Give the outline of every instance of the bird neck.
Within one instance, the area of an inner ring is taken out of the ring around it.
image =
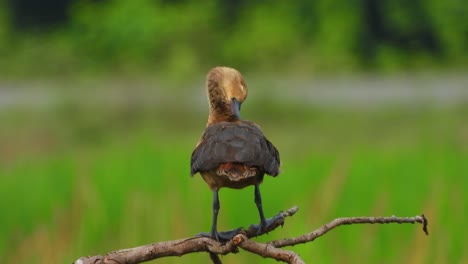
[[[239,120],[239,118],[233,113],[229,104],[225,103],[219,103],[217,104],[210,104],[210,109],[209,113],[207,126],[217,123],[222,122],[235,122]]]

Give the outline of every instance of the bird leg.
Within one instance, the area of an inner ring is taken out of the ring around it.
[[[220,207],[219,199],[218,195],[219,189],[215,189],[213,192],[213,214],[212,225],[210,233],[210,237],[219,241],[219,239],[217,229],[217,219]]]
[[[265,218],[263,211],[262,202],[259,186],[259,184],[255,184],[255,192],[254,190],[255,198],[255,203],[257,207],[259,213],[260,219],[260,224],[257,233],[258,234],[263,233],[261,232],[267,230],[268,226],[273,222],[271,219],[267,221]]]
[[[219,199],[218,194],[219,189],[215,189],[213,192],[213,214],[212,225],[210,233],[205,233],[205,232],[197,234],[197,236],[208,237],[209,237],[221,242],[223,241],[227,241],[231,240],[234,236],[238,234],[241,229],[242,228],[240,228],[233,230],[228,231],[220,232],[217,231],[217,219],[220,207]]]

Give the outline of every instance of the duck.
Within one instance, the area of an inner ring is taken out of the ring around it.
[[[234,189],[240,189],[254,185],[254,200],[259,213],[260,221],[258,232],[266,231],[269,225],[264,215],[261,195],[259,186],[263,181],[265,174],[275,177],[280,173],[280,158],[278,150],[264,135],[260,127],[255,123],[240,119],[241,104],[247,99],[248,90],[245,80],[239,71],[229,67],[220,66],[212,68],[208,73],[206,79],[206,89],[209,107],[208,120],[204,131],[192,153],[191,160],[191,176],[199,173],[213,193],[213,201],[212,205],[213,213],[211,231],[202,235],[221,241],[230,240],[237,232],[217,232],[217,219],[220,208],[219,197],[219,190],[224,187]]]

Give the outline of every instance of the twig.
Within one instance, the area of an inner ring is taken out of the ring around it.
[[[102,256],[100,255],[88,257],[83,257],[75,261],[74,264],[132,264],[139,263],[159,258],[171,256],[180,256],[195,252],[208,252],[213,263],[220,264],[221,261],[218,255],[225,255],[231,253],[238,253],[238,247],[266,258],[270,258],[289,263],[300,264],[305,263],[297,253],[281,249],[281,247],[297,245],[297,244],[310,242],[323,235],[329,231],[341,225],[358,224],[417,223],[423,224],[423,231],[428,235],[427,226],[428,222],[424,215],[412,217],[360,217],[338,218],[310,233],[298,237],[271,241],[267,243],[261,243],[250,240],[250,238],[269,232],[284,224],[285,217],[294,215],[298,210],[297,206],[268,219],[273,223],[263,232],[258,233],[258,225],[252,225],[246,229],[240,229],[236,231],[240,232],[230,240],[224,243],[215,240],[207,237],[195,237],[177,240],[156,243],[133,248],[115,251]]]
[[[255,242],[249,239],[243,234],[237,234],[233,239],[234,243],[245,250],[263,257],[266,258],[271,258],[276,260],[285,262],[293,264],[303,264],[305,263],[298,254],[292,251],[283,250],[275,247],[268,244],[263,243]]]
[[[209,252],[210,258],[212,260],[213,264],[222,264],[222,262],[218,255],[212,252]]]
[[[398,217],[394,216],[388,217],[357,217],[337,218],[332,221],[309,233],[298,237],[284,239],[272,241],[267,243],[275,247],[281,247],[297,245],[297,244],[310,242],[321,236],[325,234],[329,231],[337,227],[342,225],[361,224],[381,224],[398,223],[400,224],[405,223],[409,223],[413,224],[417,222],[423,224],[423,230],[427,236],[429,234],[427,228],[428,222],[423,213],[422,215],[413,217]]]

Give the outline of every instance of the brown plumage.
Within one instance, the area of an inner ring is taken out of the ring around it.
[[[191,163],[191,176],[199,172],[214,193],[213,206],[213,224],[209,236],[221,240],[229,239],[231,237],[222,237],[218,234],[216,226],[219,207],[218,192],[220,188],[225,187],[239,189],[251,185],[255,185],[255,200],[261,219],[259,231],[268,227],[263,214],[259,185],[263,180],[264,174],[278,176],[280,161],[278,152],[271,142],[267,140],[258,126],[252,122],[240,120],[239,112],[241,103],[247,98],[247,86],[242,76],[237,70],[226,67],[216,67],[209,72],[207,78],[207,93],[209,101],[209,114],[207,126],[195,149],[192,154]]]

